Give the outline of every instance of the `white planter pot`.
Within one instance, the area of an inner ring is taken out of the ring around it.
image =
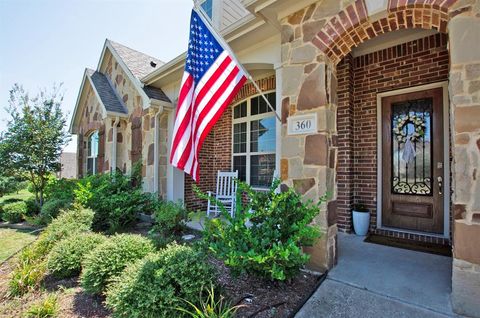
[[[354,210],[352,211],[353,217],[353,223],[354,229],[356,234],[360,236],[365,236],[367,233],[369,228],[370,220],[370,213],[368,212],[359,212]]]

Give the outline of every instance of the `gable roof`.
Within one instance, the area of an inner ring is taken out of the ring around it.
[[[115,50],[120,57],[132,73],[136,78],[140,79],[152,72],[156,69],[165,64],[165,63],[158,59],[141,52],[135,50],[116,42],[107,39],[107,40]]]
[[[143,109],[148,108],[151,104],[151,100],[155,99],[162,104],[168,107],[172,107],[171,101],[160,88],[154,88],[157,90],[157,94],[153,94],[150,89],[145,90],[144,85],[140,79],[145,76],[142,74],[149,74],[165,63],[155,58],[108,39],[106,39],[99,62],[97,67],[97,71],[100,71],[107,49],[108,49],[120,66],[125,72],[127,76],[139,93],[142,98],[143,104]],[[146,93],[148,91],[151,96]]]
[[[103,74],[97,71],[92,70],[87,68],[86,72],[91,82],[107,112],[111,112],[118,113],[128,114],[128,110],[113,87],[108,78]]]
[[[102,116],[119,116],[123,117],[128,115],[128,110],[107,76],[100,72],[107,48],[109,50],[126,74],[142,98],[144,109],[153,104],[157,106],[172,108],[172,103],[166,94],[159,88],[144,85],[140,79],[149,74],[165,63],[160,60],[143,53],[132,49],[116,42],[106,39],[103,48],[96,71],[88,68],[85,70],[82,82],[77,98],[70,126],[70,132],[75,133],[75,126],[77,123],[77,115],[80,101],[86,81],[90,83],[103,108]]]
[[[80,112],[79,113],[80,103],[86,82],[89,83],[102,108],[102,117],[104,118],[109,115],[114,116],[126,117],[128,113],[127,109],[123,102],[117,94],[110,82],[106,76],[97,71],[86,68],[83,77],[75,105],[69,129],[70,133],[74,134],[76,133],[75,129]]]

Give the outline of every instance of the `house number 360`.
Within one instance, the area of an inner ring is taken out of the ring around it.
[[[314,114],[309,114],[293,116],[288,118],[288,135],[304,134],[315,133],[317,129],[317,117],[316,113]]]
[[[302,131],[306,129],[309,130],[311,128],[312,124],[311,120],[302,120],[300,121],[296,121],[296,125],[295,130],[298,131]]]

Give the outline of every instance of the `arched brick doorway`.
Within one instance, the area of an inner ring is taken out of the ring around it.
[[[472,117],[479,112],[476,82],[480,80],[480,73],[473,71],[480,60],[479,46],[480,4],[475,1],[433,0],[419,0],[415,1],[399,0],[380,1],[358,0],[354,1],[321,1],[299,11],[282,20],[282,57],[283,69],[282,98],[282,113],[284,117],[314,113],[319,117],[317,134],[302,136],[288,136],[286,124],[282,127],[285,136],[282,140],[282,181],[291,187],[313,179],[314,185],[303,194],[314,200],[327,191],[332,194],[330,201],[325,205],[316,221],[326,233],[317,245],[309,250],[312,256],[312,268],[329,268],[334,266],[336,257],[337,209],[340,190],[338,186],[338,154],[339,132],[336,125],[338,110],[338,77],[337,66],[357,45],[382,34],[402,29],[416,28],[433,29],[443,34],[448,34],[448,47],[450,58],[449,80],[450,120],[453,162],[452,171],[453,184],[452,193],[452,208],[455,220],[454,243],[453,294],[454,304],[462,289],[475,290],[474,285],[470,284],[471,279],[480,279],[480,272],[467,272],[455,261],[460,260],[473,264],[480,264],[480,254],[471,248],[473,240],[478,243],[478,234],[480,227],[480,212],[476,212],[477,200],[473,190],[477,185],[476,176],[478,151],[477,142],[480,122]],[[458,286],[456,277],[467,277]],[[284,153],[283,148],[290,148]]]
[[[449,9],[457,0],[413,0],[415,1],[390,0],[384,8],[379,8],[370,18],[367,6],[368,1],[358,0],[345,8],[336,15],[330,18],[312,40],[312,43],[320,49],[334,64],[338,64],[345,56],[351,52],[352,48],[381,34],[402,29],[422,28],[420,29],[434,29],[441,33],[447,33],[447,25],[449,18]]]

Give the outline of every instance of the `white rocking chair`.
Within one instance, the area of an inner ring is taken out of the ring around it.
[[[237,184],[234,180],[238,178],[238,170],[234,172],[230,172],[218,171],[217,178],[216,189],[215,193],[208,191],[209,198],[214,198],[223,204],[232,217],[234,216],[236,205],[236,198]],[[220,213],[220,209],[214,200],[209,199],[207,207],[207,217],[209,217],[211,212],[216,216]]]

